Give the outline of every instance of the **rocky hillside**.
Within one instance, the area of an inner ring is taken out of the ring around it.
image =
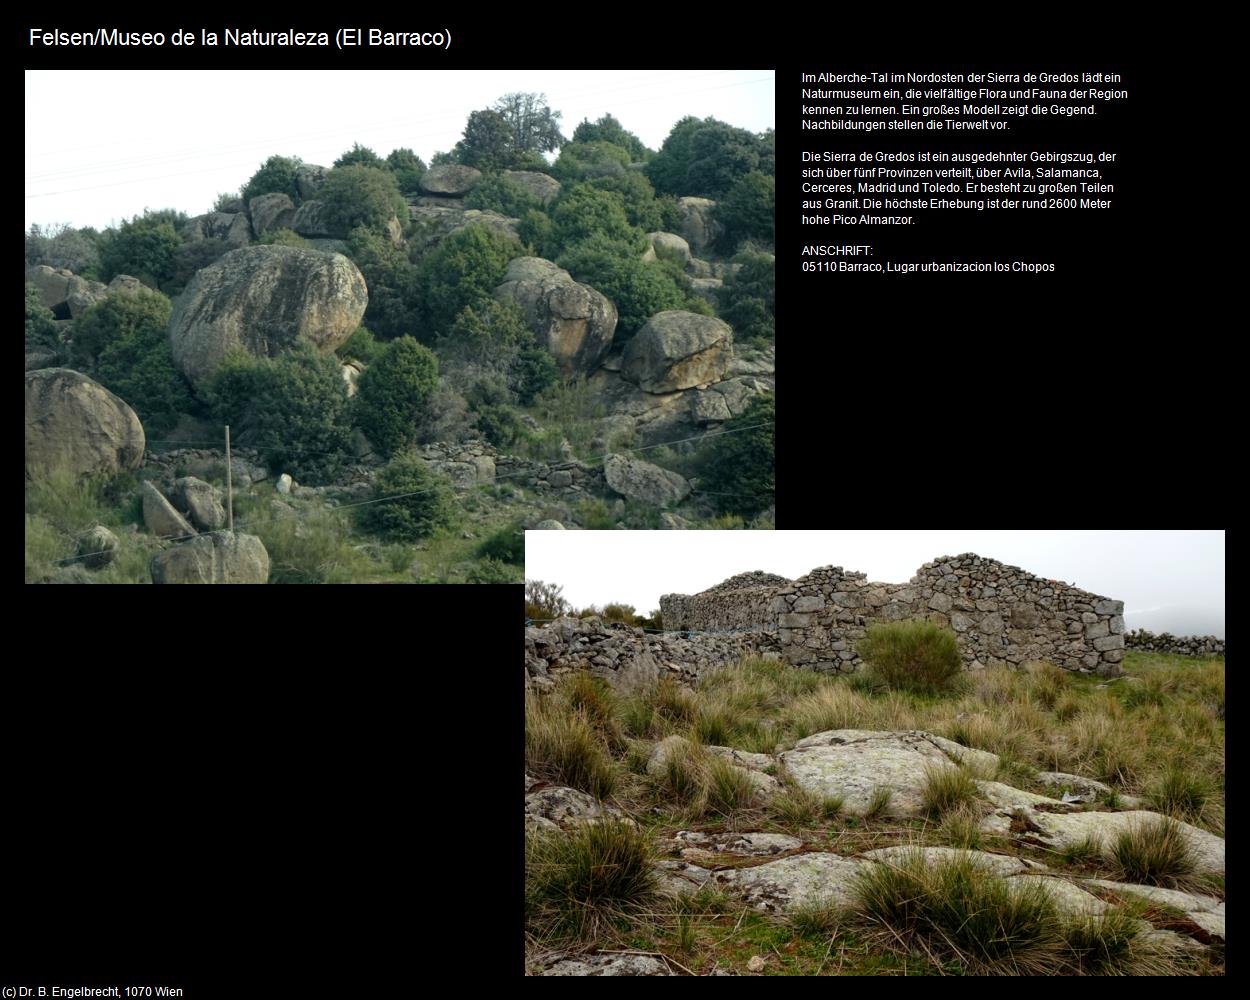
[[[169,455],[189,449],[224,468],[224,426],[261,475],[246,474],[242,506],[273,513],[293,495],[311,505],[293,514],[302,523],[348,501],[390,503],[387,496],[439,495],[435,509],[355,517],[331,542],[353,549],[520,532],[527,528],[655,528],[771,526],[773,503],[773,389],[772,141],[712,120],[682,119],[659,151],[647,150],[609,114],[563,137],[551,109],[543,149],[524,148],[504,116],[471,116],[462,143],[428,167],[408,149],[382,156],[356,145],[328,168],[272,155],[241,188],[201,215],[151,211],[105,231],[33,228],[26,241],[26,477],[36,488],[63,474],[93,496],[91,518],[56,519],[38,489],[28,497],[28,535],[43,547],[28,556],[28,579],[84,578],[59,572],[91,529],[138,527],[146,543],[159,536],[136,515],[147,479],[170,499]],[[465,551],[450,579],[520,579],[509,563]],[[284,475],[317,495],[273,492]],[[734,168],[710,169],[732,149]]]

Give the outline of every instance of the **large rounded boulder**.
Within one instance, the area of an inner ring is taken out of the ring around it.
[[[79,477],[136,469],[141,463],[146,443],[143,429],[137,415],[124,401],[82,373],[66,368],[48,368],[25,373],[25,471],[28,479],[56,468],[66,468]]]
[[[325,354],[334,351],[357,329],[368,302],[366,283],[356,266],[344,255],[268,244],[230,251],[213,264],[199,271],[175,304],[169,327],[174,363],[197,388],[215,373],[230,350],[241,348],[260,358],[283,354],[301,340],[309,341]]]
[[[515,184],[542,202],[545,208],[559,195],[562,184],[554,178],[542,172],[506,170],[501,175],[507,180]]]
[[[270,560],[262,541],[256,536],[226,531],[214,531],[160,552],[153,557],[150,570],[154,584],[191,584],[268,583]]]
[[[648,392],[665,393],[717,382],[723,377],[733,355],[731,327],[717,318],[679,310],[669,310],[654,315],[627,345],[622,357],[621,377]]]
[[[443,164],[429,169],[422,177],[419,185],[422,192],[433,195],[441,195],[455,197],[463,197],[479,182],[482,176],[481,172],[473,167],[460,164]]]
[[[539,343],[554,356],[566,376],[590,372],[599,366],[611,348],[617,320],[617,309],[607,298],[590,286],[576,282],[567,272],[550,261],[536,257],[520,257],[511,261],[495,296],[499,301],[516,302]]]

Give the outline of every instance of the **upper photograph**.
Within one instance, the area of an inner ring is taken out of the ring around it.
[[[773,528],[774,516],[774,71],[760,70],[413,72],[27,72],[25,76],[25,583],[521,583],[526,529]],[[89,93],[97,107],[143,109],[142,114],[79,116],[67,131],[62,112]]]

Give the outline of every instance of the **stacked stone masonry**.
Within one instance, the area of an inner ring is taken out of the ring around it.
[[[776,634],[759,632],[712,635],[677,633],[652,633],[620,623],[605,623],[597,618],[581,619],[566,617],[538,626],[528,626],[525,631],[527,685],[539,690],[549,689],[560,676],[582,669],[609,681],[614,687],[627,688],[667,677],[691,686],[708,669],[738,662],[745,655],[752,654],[775,658],[780,655]]]
[[[1160,652],[1203,657],[1225,656],[1225,640],[1211,635],[1203,636],[1176,636],[1166,633],[1155,634],[1145,630],[1133,630],[1125,634],[1125,642],[1126,648],[1145,651]]]
[[[785,662],[822,671],[851,672],[862,666],[855,647],[872,623],[922,618],[954,630],[968,670],[1046,660],[1068,669],[1119,675],[1125,647],[1123,603],[1029,574],[1021,569],[970,553],[939,558],[924,565],[907,584],[869,583],[865,575],[830,566],[818,568],[798,580],[782,584],[755,581],[752,575],[734,578],[744,585],[724,590],[733,580],[697,595],[666,595],[660,599],[665,628],[714,630],[746,627],[748,619],[760,630],[776,630]]]

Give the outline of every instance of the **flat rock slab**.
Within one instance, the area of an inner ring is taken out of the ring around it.
[[[1087,801],[1095,801],[1101,796],[1117,794],[1120,804],[1127,809],[1136,809],[1147,805],[1147,800],[1138,797],[1116,792],[1112,787],[1102,782],[1086,777],[1065,772],[1039,772],[1036,777],[1037,782],[1059,790],[1070,788],[1074,794],[1080,796]]]
[[[619,809],[602,803],[587,793],[570,787],[553,785],[540,785],[531,792],[528,787],[525,799],[525,815],[527,828],[531,827],[544,830],[557,829],[570,829],[576,826],[606,822],[627,822],[633,824]]]
[[[1031,874],[1021,875],[1008,879],[1008,884],[1016,888],[1031,885],[1042,886],[1061,912],[1068,914],[1085,914],[1098,915],[1103,913],[1109,908],[1107,903],[1063,878],[1048,875]]]
[[[679,831],[673,839],[681,850],[692,848],[714,854],[731,854],[745,856],[771,856],[799,849],[803,843],[801,839],[783,834],[761,833],[732,833],[710,834],[692,831]]]
[[[539,976],[670,976],[674,974],[663,960],[652,956],[623,954],[573,955],[566,953],[552,953],[530,961],[529,966],[532,974]]]
[[[1065,803],[1060,800],[1022,790],[995,781],[976,781],[977,787],[992,804],[1001,809],[1012,809],[1019,808],[1030,809],[1039,805],[1078,812],[1080,807],[1072,803]]]
[[[1106,889],[1118,895],[1128,895],[1183,911],[1187,917],[1213,936],[1224,939],[1225,903],[1216,897],[1171,889],[1098,879],[1087,879],[1085,883]]]
[[[852,901],[851,886],[853,880],[866,862],[829,853],[806,853],[752,867],[714,873],[713,883],[742,896],[758,910],[774,913],[788,911],[800,906],[830,902],[836,905],[847,905]]]
[[[1001,876],[1013,876],[1041,870],[1045,867],[1038,863],[1005,855],[994,854],[986,852],[946,847],[916,847],[901,845],[864,852],[864,857],[876,861],[891,863],[903,863],[913,857],[922,856],[929,865],[956,860],[967,859],[977,866]]]
[[[837,730],[816,734],[800,741],[793,750],[781,754],[780,758],[797,785],[820,797],[842,796],[847,812],[859,815],[866,814],[877,788],[890,788],[892,795],[884,813],[900,817],[920,816],[924,811],[923,792],[928,768],[955,768],[955,751],[945,749],[943,744],[969,755],[977,753],[923,731],[888,732],[855,730]],[[966,756],[981,766],[989,766],[979,758]]]
[[[1077,845],[1089,838],[1098,843],[1104,857],[1109,857],[1116,838],[1122,833],[1144,823],[1157,823],[1167,818],[1157,813],[1147,811],[1054,813],[1031,807],[1025,811],[1031,828],[1026,835],[1056,850]],[[1199,828],[1176,820],[1191,848],[1200,872],[1222,874],[1225,869],[1225,843],[1223,839]],[[1012,820],[1009,810],[1001,808],[996,813],[986,817],[981,827],[985,832],[1008,833]]]

